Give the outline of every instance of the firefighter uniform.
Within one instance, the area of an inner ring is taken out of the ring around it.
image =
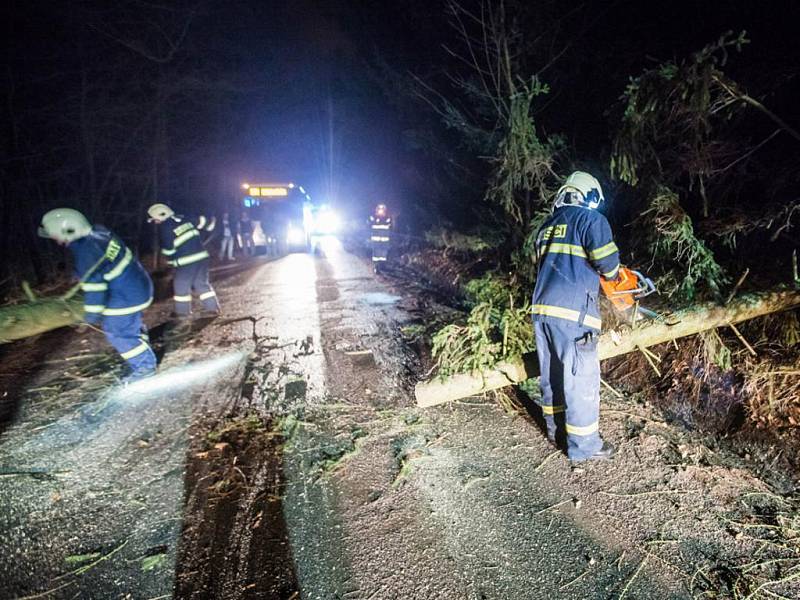
[[[205,311],[218,313],[220,309],[216,295],[209,282],[209,254],[204,248],[198,227],[192,221],[173,214],[158,224],[162,252],[167,258],[169,264],[176,268],[173,281],[175,313],[180,316],[187,316],[191,313],[192,293],[197,294]],[[198,220],[198,226],[208,228],[206,218],[201,216]]]
[[[150,277],[131,251],[120,239],[105,228],[95,226],[88,235],[70,242],[68,246],[74,257],[76,273],[82,281],[81,285],[84,295],[85,321],[94,324],[100,323],[108,340],[130,367],[131,377],[136,378],[152,374],[156,368],[156,358],[150,346],[147,332],[142,319],[142,312],[153,301],[153,287]]]
[[[599,275],[609,279],[616,277],[619,269],[619,254],[608,222],[602,214],[585,206],[563,205],[557,207],[539,231],[536,245],[539,267],[532,302],[532,309],[537,352],[541,369],[540,383],[542,392],[541,405],[550,439],[555,441],[557,422],[566,428],[568,458],[579,461],[593,457],[604,445],[599,433],[599,399],[600,379],[597,340],[601,325],[598,301]]]
[[[371,234],[370,239],[372,250],[372,260],[376,270],[381,265],[387,261],[391,239],[392,218],[386,214],[386,209],[385,205],[378,205],[373,215],[370,216],[370,224]]]

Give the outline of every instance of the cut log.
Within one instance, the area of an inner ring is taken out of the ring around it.
[[[777,291],[740,295],[725,305],[713,304],[700,304],[675,313],[666,322],[658,321],[639,322],[634,330],[626,326],[602,333],[599,340],[598,353],[600,360],[622,355],[643,348],[720,327],[734,324],[768,314],[787,310],[800,306],[800,292],[793,290]],[[485,372],[457,374],[445,379],[437,378],[416,384],[415,389],[417,404],[423,408],[462,398],[476,395],[526,380],[539,374],[538,360],[535,353],[529,353],[519,360],[501,363]]]
[[[40,299],[30,302],[0,307],[0,343],[4,343],[25,338],[79,322],[83,317],[83,303],[81,299],[50,298],[52,299]]]

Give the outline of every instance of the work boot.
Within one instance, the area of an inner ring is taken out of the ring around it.
[[[151,369],[138,369],[132,372],[121,380],[120,385],[127,386],[136,382],[156,375],[157,371],[154,367]]]
[[[604,441],[602,447],[589,458],[589,460],[609,460],[613,458],[616,453],[616,449],[611,443]]]
[[[571,458],[570,462],[573,466],[588,461],[604,461],[611,460],[616,453],[616,449],[611,443],[604,441],[601,448],[592,455],[584,459],[576,460]]]

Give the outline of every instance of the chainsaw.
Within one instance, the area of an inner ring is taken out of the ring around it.
[[[657,291],[654,282],[640,272],[621,266],[616,280],[608,280],[601,278],[600,283],[604,294],[610,301],[617,312],[628,315],[632,321],[637,315],[643,318],[663,320],[662,316],[655,312],[638,305],[639,300]]]

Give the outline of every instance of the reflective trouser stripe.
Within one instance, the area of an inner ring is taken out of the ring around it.
[[[599,260],[617,252],[618,252],[618,248],[613,241],[605,245],[589,252],[589,257],[593,260]]]
[[[146,302],[136,306],[128,307],[124,307],[106,308],[103,312],[104,315],[109,316],[121,316],[130,314],[141,311],[148,307],[152,302],[153,298],[149,298]]]
[[[587,426],[580,426],[570,425],[568,422],[566,425],[566,430],[568,434],[574,435],[587,436],[593,434],[599,430],[599,424],[597,421]]]
[[[121,353],[120,355],[124,360],[128,360],[137,356],[150,349],[149,345],[143,341],[141,343],[132,349],[126,352]]]
[[[192,298],[191,294],[189,295],[177,295],[173,296],[174,301],[177,302],[191,302]]]
[[[373,256],[372,259],[374,262],[381,261],[386,261],[387,259],[387,257],[377,256]]]
[[[105,291],[109,288],[107,283],[81,283],[81,289],[85,292],[90,292]]]
[[[390,241],[390,237],[386,236],[374,236],[374,235],[370,237],[371,241],[380,242],[388,242]]]
[[[547,415],[551,415],[563,413],[565,411],[565,407],[563,405],[559,406],[545,405],[540,405],[541,411],[542,409],[543,414]]]
[[[105,309],[105,305],[84,305],[84,312],[89,313],[94,313],[98,314],[102,313]]]
[[[203,250],[203,251],[182,257],[170,261],[170,264],[177,266],[183,266],[191,264],[199,261],[209,257],[208,251]]]
[[[578,311],[557,306],[538,304],[532,305],[532,314],[555,317],[571,321],[576,323],[580,323],[581,313]],[[601,319],[588,315],[584,315],[583,322],[584,325],[598,329],[601,329]]]
[[[122,260],[107,273],[102,276],[106,281],[110,281],[120,276],[131,262],[133,259],[133,255],[130,249],[126,248],[125,254]]]
[[[205,300],[209,298],[216,297],[216,293],[212,290],[213,291],[208,291],[200,294],[199,297],[200,300]]]

